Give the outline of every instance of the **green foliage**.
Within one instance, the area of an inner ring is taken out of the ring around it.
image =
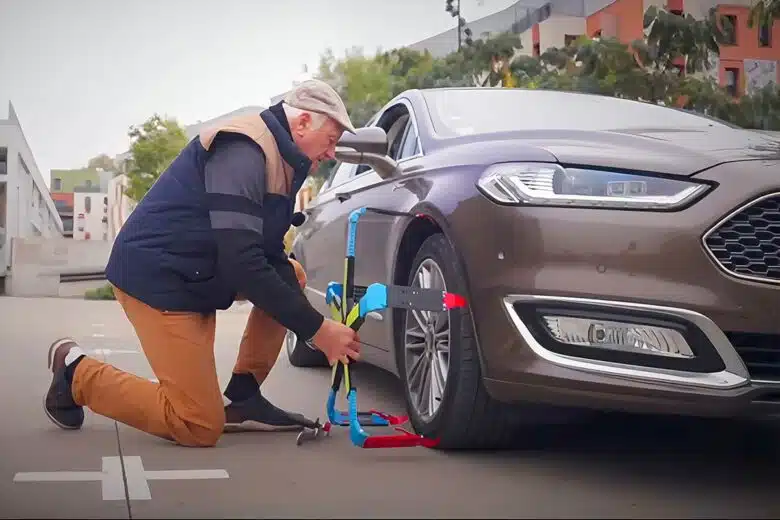
[[[774,21],[780,19],[780,0],[755,0],[751,6],[750,15],[748,21],[748,27],[752,28],[757,25],[761,27],[765,27],[769,26],[771,28]]]
[[[87,167],[91,169],[101,169],[112,172],[116,170],[113,159],[111,159],[107,154],[101,154],[89,160]]]
[[[116,300],[112,287],[109,283],[105,285],[94,289],[87,290],[85,293],[85,299],[90,300]]]
[[[187,137],[184,130],[175,119],[165,118],[155,114],[139,126],[131,127],[128,133],[132,143],[131,148],[132,159],[128,171],[129,183],[126,193],[133,200],[140,201],[156,181],[159,176],[173,161],[187,143]]]
[[[669,70],[678,68],[678,61],[681,61],[687,74],[710,70],[710,54],[719,54],[719,46],[734,29],[726,18],[717,16],[715,8],[710,10],[707,19],[696,19],[689,12],[685,17],[650,5],[644,16],[644,29],[650,31],[644,41],[640,40],[633,42],[633,47],[640,53],[642,62],[658,69]]]
[[[365,56],[359,49],[353,49],[337,60],[330,49],[322,58],[318,75],[340,92],[356,124],[364,125],[372,115],[397,94],[407,89],[459,86],[510,87],[578,91],[680,107],[724,120],[745,128],[780,130],[780,88],[772,86],[736,99],[711,79],[712,57],[719,55],[719,45],[733,29],[727,20],[711,10],[706,18],[698,20],[689,15],[681,16],[652,6],[646,11],[643,22],[648,37],[626,44],[612,38],[590,38],[583,36],[562,48],[549,48],[538,58],[516,52],[523,48],[518,35],[509,33],[471,42],[442,58],[434,58],[429,53],[400,48]],[[780,16],[780,0],[765,0],[753,8],[757,20]]]

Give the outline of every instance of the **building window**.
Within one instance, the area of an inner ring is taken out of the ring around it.
[[[54,178],[53,181],[53,190],[56,191],[60,191],[62,188],[62,182],[61,178]]]
[[[0,174],[3,175],[7,174],[7,163],[8,149],[5,147],[0,147]]]
[[[735,68],[725,68],[725,86],[730,95],[735,97],[738,96],[739,90],[738,86],[739,78],[739,69]]]
[[[759,27],[758,32],[758,39],[760,47],[771,47],[771,39],[772,27],[771,23],[764,23]]]
[[[564,46],[567,47],[578,39],[580,35],[575,35],[565,34],[564,39]]]
[[[85,211],[87,214],[91,213],[91,197],[89,196],[85,196]]]
[[[737,15],[723,15],[723,27],[724,39],[723,43],[727,45],[737,45]]]
[[[85,181],[85,186],[88,188],[92,187],[92,181],[88,179],[88,180]]]

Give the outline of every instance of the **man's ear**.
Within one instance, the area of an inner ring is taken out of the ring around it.
[[[302,132],[307,129],[311,126],[311,114],[304,112],[299,115],[296,122],[296,131]]]

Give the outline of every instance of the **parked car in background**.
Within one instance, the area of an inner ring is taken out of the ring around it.
[[[628,100],[577,93],[521,89],[451,88],[406,91],[390,102],[356,135],[344,135],[337,156],[340,161],[306,211],[306,222],[298,228],[291,254],[307,269],[309,301],[326,314],[325,291],[329,281],[342,281],[347,219],[351,211],[364,206],[421,214],[417,219],[367,214],[359,221],[354,282],[363,286],[376,282],[443,289],[466,296],[469,307],[438,313],[391,310],[371,314],[360,331],[364,362],[383,368],[400,377],[413,427],[420,433],[441,437],[444,448],[498,447],[519,434],[521,427],[532,425],[548,406],[705,416],[771,418],[780,414],[780,139],[689,112]],[[326,365],[324,357],[288,333],[286,350],[294,366]]]

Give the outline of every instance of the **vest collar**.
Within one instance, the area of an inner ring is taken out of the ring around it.
[[[296,185],[306,178],[312,165],[312,161],[303,153],[293,140],[286,116],[281,102],[261,112],[261,117],[271,132],[277,144],[280,153],[282,157],[294,170],[296,180],[301,179]]]

